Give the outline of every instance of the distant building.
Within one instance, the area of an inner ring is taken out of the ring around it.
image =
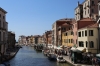
[[[58,36],[57,36],[59,25],[61,25],[69,21],[75,20],[72,18],[64,18],[66,19],[61,19],[57,20],[54,24],[53,22],[52,29],[52,44],[56,45],[57,47],[58,43],[58,39],[57,41]]]
[[[22,35],[20,37],[19,35],[18,43],[21,44],[26,44],[26,36]]]
[[[7,42],[8,44],[8,48],[14,48],[15,46],[16,41],[15,38],[15,33],[11,31],[8,31],[8,38]]]

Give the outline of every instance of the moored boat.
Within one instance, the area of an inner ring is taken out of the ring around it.
[[[48,59],[52,61],[56,61],[57,59],[55,58],[57,58],[55,54],[53,53],[49,53],[48,55]]]
[[[61,63],[65,63],[67,61],[62,57],[64,56],[58,56],[57,58],[57,62]]]

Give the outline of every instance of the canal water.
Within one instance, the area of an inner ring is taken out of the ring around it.
[[[24,48],[21,48],[14,58],[8,62],[12,65],[10,66],[72,66],[66,63],[60,63],[47,60],[49,59],[43,55],[44,54],[40,52],[36,52],[33,47],[25,46],[22,47]]]

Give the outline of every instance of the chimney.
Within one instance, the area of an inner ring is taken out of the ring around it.
[[[80,3],[79,2],[78,0],[78,7]]]

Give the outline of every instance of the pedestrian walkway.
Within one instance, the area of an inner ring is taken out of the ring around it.
[[[63,56],[66,61],[74,66],[91,66],[93,65],[89,65],[81,64],[75,64],[72,62],[71,61],[69,58],[69,56]]]

